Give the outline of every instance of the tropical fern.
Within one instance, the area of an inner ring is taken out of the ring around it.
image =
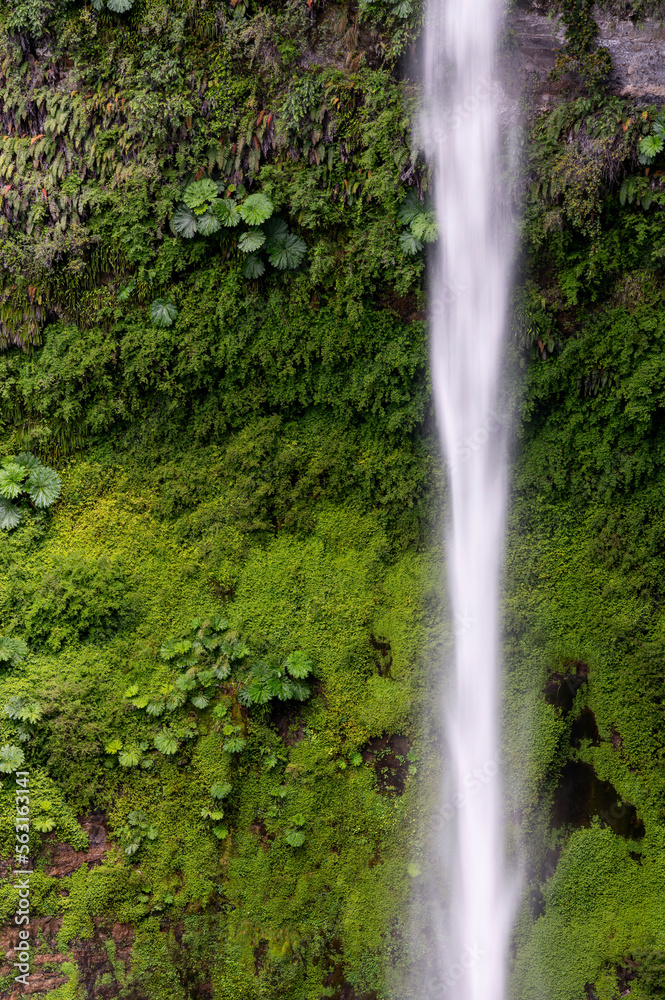
[[[438,238],[438,229],[434,211],[422,204],[414,192],[409,191],[399,207],[397,214],[397,221],[406,228],[400,233],[399,242],[403,251],[409,255],[415,255],[421,251],[425,243],[435,242]]]

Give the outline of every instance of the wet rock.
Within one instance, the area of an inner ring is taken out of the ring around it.
[[[594,713],[589,707],[585,707],[577,717],[572,721],[570,736],[570,745],[576,748],[580,748],[583,741],[590,741],[592,746],[600,746],[601,741]]]
[[[70,845],[62,843],[53,838],[47,841],[47,850],[50,855],[50,866],[45,873],[51,877],[61,877],[70,875],[85,863],[91,866],[101,863],[107,853],[109,848],[105,814],[97,812],[79,820],[81,826],[88,835],[89,841],[88,851],[75,851]]]
[[[595,17],[599,30],[597,38],[598,44],[607,48],[611,54],[613,67],[607,88],[616,95],[647,99],[665,99],[665,29],[661,20],[646,19],[637,23],[628,16],[621,17],[596,10]],[[521,86],[531,90],[545,105],[558,90],[571,88],[563,81],[555,83],[548,78],[564,40],[564,30],[558,16],[548,16],[546,5],[522,1],[508,17],[506,25],[510,42],[507,59]]]
[[[361,752],[364,762],[372,766],[376,774],[378,789],[381,794],[394,795],[402,795],[409,770],[409,763],[406,757],[411,747],[407,737],[400,735],[373,737]]]
[[[554,672],[550,676],[545,687],[544,694],[546,702],[560,709],[562,717],[566,717],[572,708],[576,693],[583,685],[588,683],[589,666],[581,661],[573,661],[566,665],[567,669],[563,672]]]
[[[642,838],[645,832],[644,825],[638,816],[634,805],[621,802],[617,791],[610,782],[600,780],[591,765],[580,761],[569,761],[562,770],[552,807],[552,827],[557,828],[568,826],[580,828],[590,826],[592,817],[597,816],[603,825],[609,826],[617,835],[633,840]]]
[[[370,643],[375,655],[374,658],[379,676],[390,676],[390,670],[393,660],[390,641],[384,638],[371,636]]]

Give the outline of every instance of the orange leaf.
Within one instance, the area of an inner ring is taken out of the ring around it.
[[[47,199],[47,193],[45,188],[42,188],[42,194],[44,199]]]
[[[267,118],[266,122],[266,126],[269,127],[273,117],[272,113],[270,113]]]
[[[200,168],[197,172],[196,177],[196,181],[199,181],[202,177],[204,172],[202,168]]]
[[[256,125],[257,127],[261,125],[263,119],[265,114],[265,110],[262,110],[259,114],[259,115],[256,121]]]
[[[44,134],[39,134],[31,138],[30,145],[32,146],[35,142],[44,137],[45,137]]]
[[[3,191],[3,194],[6,194],[11,190],[12,186],[13,185],[10,184],[6,185]]]

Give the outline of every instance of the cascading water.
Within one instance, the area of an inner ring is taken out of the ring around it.
[[[500,202],[499,131],[493,79],[500,15],[496,0],[430,0],[425,53],[425,107],[422,124],[424,145],[436,168],[435,199],[440,238],[430,275],[432,373],[442,442],[449,467],[452,523],[447,551],[450,593],[455,626],[454,678],[446,699],[445,718],[448,746],[447,802],[455,803],[448,849],[450,894],[443,963],[439,959],[438,995],[464,1000],[501,1000],[504,994],[506,954],[511,925],[513,888],[505,876],[499,737],[498,589],[503,547],[507,455],[502,423],[497,414],[503,336],[511,260],[511,234],[497,207]]]

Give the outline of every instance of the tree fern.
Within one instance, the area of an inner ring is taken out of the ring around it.
[[[11,530],[19,524],[23,516],[23,510],[17,505],[21,501],[29,501],[34,507],[43,508],[51,506],[60,495],[62,487],[60,478],[54,470],[44,465],[31,453],[22,453],[17,457],[5,457],[0,464],[0,530]]]
[[[183,201],[188,208],[200,214],[208,210],[210,203],[217,198],[218,191],[218,187],[216,183],[209,179],[205,179],[189,184],[186,188],[183,195]]]
[[[216,216],[223,226],[229,228],[233,228],[240,224],[242,217],[235,202],[229,198],[217,199],[212,208]]]
[[[167,730],[163,730],[154,737],[154,745],[157,750],[166,755],[174,755],[179,749],[179,744],[175,737]]]
[[[210,236],[221,229],[221,225],[218,219],[211,211],[208,211],[197,220],[198,231],[204,236]]]

